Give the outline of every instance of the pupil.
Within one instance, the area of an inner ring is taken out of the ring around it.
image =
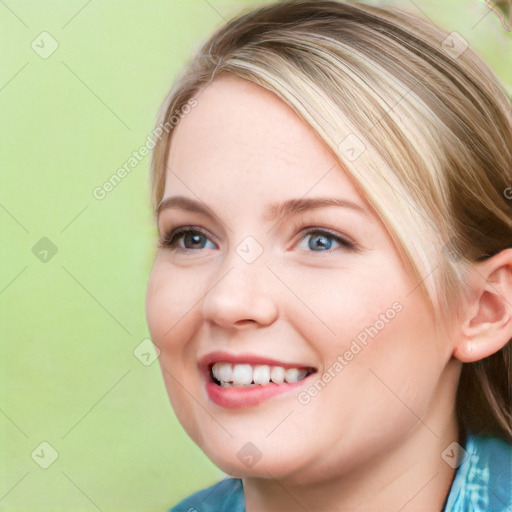
[[[322,235],[318,235],[313,237],[310,240],[310,247],[312,250],[323,249],[329,249],[333,242],[326,237]]]
[[[204,235],[193,233],[189,233],[185,235],[184,243],[187,248],[195,248],[200,247],[205,244],[204,243]]]

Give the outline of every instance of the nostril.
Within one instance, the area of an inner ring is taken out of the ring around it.
[[[248,327],[252,326],[257,323],[255,320],[251,319],[242,319],[244,320],[239,320],[234,323],[234,325],[239,327],[250,326]]]

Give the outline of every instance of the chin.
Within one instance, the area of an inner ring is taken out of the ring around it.
[[[283,442],[275,444],[271,443],[259,444],[248,442],[244,443],[231,438],[228,442],[216,444],[207,441],[201,448],[212,463],[225,473],[236,478],[245,478],[249,477],[262,478],[288,479],[305,472],[311,463],[309,454],[303,451],[298,451],[295,444],[283,450]]]
[[[300,461],[276,460],[273,458],[263,457],[250,465],[250,463],[245,464],[235,457],[226,458],[221,455],[217,456],[206,454],[212,462],[223,472],[235,478],[264,478],[287,479],[300,470],[296,465]]]

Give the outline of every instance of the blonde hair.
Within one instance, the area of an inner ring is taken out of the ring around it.
[[[381,8],[328,1],[282,1],[261,7],[232,19],[213,34],[187,66],[164,101],[157,124],[161,126],[214,79],[226,73],[246,79],[276,94],[313,128],[337,158],[387,228],[401,254],[417,276],[418,287],[430,299],[435,319],[457,310],[468,263],[491,256],[512,244],[512,206],[505,193],[512,184],[512,108],[509,100],[486,63],[456,34],[449,34],[410,14],[390,8]],[[512,438],[510,402],[511,342],[501,351],[477,363],[464,364],[458,390],[457,409],[462,429]],[[172,135],[172,130],[154,146],[151,168],[152,199],[155,209],[162,198],[165,184],[166,162]]]

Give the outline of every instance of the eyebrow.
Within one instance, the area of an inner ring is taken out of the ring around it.
[[[284,220],[286,218],[302,212],[314,209],[329,207],[347,208],[364,215],[366,214],[366,210],[358,204],[347,200],[329,197],[320,197],[318,198],[306,198],[292,199],[279,203],[269,205],[265,208],[265,212],[262,218],[266,221]],[[183,196],[174,196],[163,199],[158,205],[155,211],[157,216],[164,210],[169,209],[180,209],[218,218],[212,210],[203,203],[194,199]]]
[[[309,198],[291,199],[279,204],[274,204],[267,206],[263,219],[270,221],[282,220],[290,216],[310,210],[321,208],[330,207],[347,208],[364,215],[366,212],[363,207],[351,201],[343,199],[327,197],[321,197],[317,198]]]

